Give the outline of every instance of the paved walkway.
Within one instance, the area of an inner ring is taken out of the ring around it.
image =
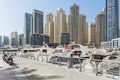
[[[19,70],[18,68],[17,70],[17,66],[11,66],[7,64],[7,63],[2,60],[2,56],[0,54],[0,80],[28,80]]]
[[[108,78],[101,76],[103,77],[99,76],[95,76],[95,74],[93,73],[79,72],[79,70],[77,69],[69,69],[65,67],[51,64],[49,63],[45,63],[31,60],[17,57],[16,56],[15,60],[19,68],[26,76],[29,80],[113,80],[115,79]]]
[[[99,76],[95,76],[95,74],[91,73],[79,72],[79,70],[75,69],[69,69],[66,67],[55,65],[47,63],[44,63],[40,62],[27,59],[21,58],[16,57],[14,60],[16,64],[15,66],[11,66],[6,63],[3,61],[1,55],[0,58],[0,80],[115,80],[113,79]],[[20,72],[22,71],[23,73]]]

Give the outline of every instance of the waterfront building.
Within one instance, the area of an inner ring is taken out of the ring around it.
[[[44,34],[48,35],[50,38],[50,43],[54,43],[54,28],[53,15],[54,14],[50,13],[46,15],[46,21],[44,29]]]
[[[44,43],[49,44],[49,36],[42,34],[31,34],[31,40],[30,38],[31,42],[31,45],[43,45]]]
[[[96,23],[91,23],[90,27],[90,31],[91,37],[90,44],[94,46],[92,47],[96,46]]]
[[[65,12],[62,8],[58,8],[57,13],[55,17],[55,21],[54,32],[54,43],[61,43],[61,33],[66,32],[67,32],[66,21],[66,16]]]
[[[2,47],[2,36],[0,36],[0,47]]]
[[[119,14],[119,0],[106,0],[106,33],[107,31],[106,35],[106,39],[107,41],[111,41],[111,40],[119,37],[119,20],[120,22],[119,17],[120,19]]]
[[[96,20],[96,46],[99,47],[100,47],[101,42],[107,41],[106,40],[106,26],[105,13],[105,9],[103,9],[98,15],[97,13]]]
[[[68,31],[70,34],[70,40],[71,42],[75,41],[75,43],[79,43],[80,41],[79,42],[80,34],[80,27],[79,14],[79,6],[75,4],[72,4],[74,5],[70,7],[70,15],[68,17]]]
[[[101,42],[101,48],[107,48],[116,49],[120,48],[120,38],[114,38],[116,39],[111,39],[113,40],[105,42]]]
[[[112,41],[112,48],[117,48],[118,46],[118,42],[120,39],[118,38],[114,39],[112,39],[111,43]]]
[[[113,42],[109,41],[107,43],[108,48],[112,48],[112,43]]]
[[[32,34],[43,34],[43,12],[35,9],[33,11],[33,23],[32,30]]]
[[[30,42],[30,36],[32,29],[32,14],[26,13],[25,12],[24,21],[24,40],[25,38],[24,42],[26,42],[23,44],[28,45]]]
[[[92,43],[91,42],[91,31],[88,31],[88,44]]]
[[[106,48],[104,49],[108,48],[108,46],[107,42],[101,42],[101,48]]]
[[[23,46],[24,44],[24,34],[19,34],[19,46]]]
[[[88,43],[88,23],[86,21],[86,15],[82,14],[80,14],[79,19],[79,29],[78,27],[79,30],[77,34],[78,35],[77,39],[78,37],[78,43],[82,44],[83,45],[87,45]]]
[[[8,46],[9,44],[9,37],[7,36],[3,36],[3,46]]]
[[[18,47],[18,33],[16,32],[11,32],[10,37],[10,46],[16,48],[14,47]]]
[[[68,33],[61,33],[61,44],[64,45],[64,44],[68,45],[69,44],[70,34]]]

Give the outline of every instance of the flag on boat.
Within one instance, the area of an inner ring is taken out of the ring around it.
[[[66,43],[65,45],[64,43],[64,49],[66,52],[67,47]]]

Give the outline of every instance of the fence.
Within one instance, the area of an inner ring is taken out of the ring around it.
[[[51,57],[51,55],[40,53],[42,54],[30,53],[28,54],[17,54],[16,56],[18,57],[30,59],[43,62],[48,62],[54,64],[58,64],[59,66],[63,66],[63,65],[68,67],[69,68],[76,68],[80,71],[88,72],[92,72],[93,73],[97,76],[99,75],[112,78],[118,78],[120,75],[120,62],[115,60],[103,60],[105,59],[101,60],[89,58],[73,57],[69,57],[57,56]]]

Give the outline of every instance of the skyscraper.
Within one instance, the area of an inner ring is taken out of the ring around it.
[[[31,32],[32,30],[32,14],[26,13],[25,12],[24,21],[24,38],[25,42],[24,40],[25,43],[23,44],[30,44],[30,33],[33,33]]]
[[[106,33],[107,31],[106,35],[106,39],[107,41],[111,41],[111,40],[119,37],[119,0],[106,0]]]
[[[61,45],[65,45],[64,44],[68,45],[69,44],[69,40],[70,36],[69,33],[61,33]]]
[[[79,35],[80,31],[79,18],[79,6],[75,4],[74,5],[70,7],[70,15],[68,17],[68,31],[70,34],[70,41],[76,41],[74,42],[79,43]]]
[[[103,9],[98,15],[97,13],[96,20],[96,46],[99,47],[101,42],[107,41],[106,40],[106,34],[105,36],[106,32],[106,26],[105,13],[105,9]]]
[[[53,15],[54,14],[50,13],[46,15],[46,21],[44,29],[44,34],[48,35],[50,38],[50,43],[54,43],[54,28]]]
[[[2,47],[2,36],[0,36],[0,47]]]
[[[34,9],[33,12],[33,20],[32,33],[35,34],[43,34],[43,12],[39,11]]]
[[[54,42],[57,43],[61,43],[61,33],[66,32],[67,32],[66,21],[66,15],[64,10],[60,8],[57,10],[57,13],[55,17],[55,21],[54,32]]]
[[[31,42],[30,40],[32,46],[33,45],[43,45],[44,43],[49,44],[49,36],[42,34],[31,34]]]
[[[32,20],[32,25],[33,23],[30,36],[30,44],[33,45],[40,45],[39,42],[40,44],[39,40],[41,40],[41,36],[43,33],[43,12],[42,12],[38,10],[34,9],[32,15],[33,15]],[[42,42],[41,41],[41,43],[42,43]]]
[[[3,36],[3,44],[4,46],[8,46],[9,44],[9,37],[7,36]]]
[[[79,21],[79,25],[78,30],[79,28],[77,35],[78,35],[77,39],[78,37],[78,43],[82,44],[83,45],[87,45],[88,41],[88,23],[86,21],[86,15],[82,14],[80,14]]]
[[[23,46],[24,45],[24,34],[19,34],[19,46]],[[29,44],[31,44],[29,43]],[[30,41],[29,41],[30,42]]]
[[[96,23],[91,23],[90,27],[90,31],[91,37],[90,44],[94,45],[95,47],[96,43]]]
[[[11,32],[10,37],[10,46],[13,47],[18,47],[18,33],[16,32]]]
[[[88,47],[90,45],[91,41],[91,31],[88,31]]]
[[[119,39],[120,37],[120,0],[118,1],[119,3],[118,2],[119,5]]]

